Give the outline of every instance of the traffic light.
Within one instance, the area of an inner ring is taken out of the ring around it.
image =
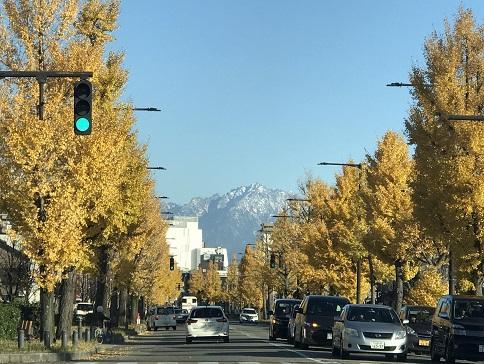
[[[275,254],[273,253],[271,253],[270,258],[270,267],[271,269],[275,268]]]
[[[76,135],[87,135],[91,134],[92,126],[92,86],[90,82],[86,80],[82,80],[74,83],[74,131]]]
[[[170,257],[170,269],[171,271],[174,270],[175,260],[174,262],[174,257]]]

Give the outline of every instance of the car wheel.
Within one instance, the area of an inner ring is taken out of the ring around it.
[[[448,364],[454,364],[455,362],[455,357],[453,348],[454,346],[452,341],[449,341],[446,346],[445,351],[445,362]]]
[[[178,328],[175,326],[172,327],[174,331],[175,330]]]
[[[334,344],[334,339],[333,341],[332,347],[332,351],[331,353],[333,357],[337,357],[338,356],[340,352],[339,348],[337,348]]]
[[[158,329],[158,327],[154,326],[154,331],[157,331]]]
[[[403,353],[401,354],[397,354],[397,358],[396,356],[398,362],[405,362],[407,359],[407,353]]]
[[[191,344],[192,342],[192,338],[186,337],[186,344]]]
[[[296,333],[294,333],[294,335],[293,344],[294,348],[299,348],[300,346],[300,344],[298,340],[297,339]]]
[[[169,327],[165,327],[165,331],[168,331],[169,329]]]
[[[225,342],[223,343],[229,343],[230,341],[229,336],[225,337],[224,337],[223,341]]]
[[[435,349],[433,344],[431,344],[430,351],[430,357],[432,362],[439,362],[441,357],[438,353],[435,352]]]
[[[151,328],[148,323],[147,328],[148,329],[146,330],[151,331]]]
[[[288,334],[287,339],[288,344],[292,344],[293,343],[293,339],[290,334]]]

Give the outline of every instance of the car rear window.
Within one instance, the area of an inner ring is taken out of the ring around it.
[[[92,311],[93,309],[93,305],[91,304],[78,304],[77,307],[78,310],[87,311]]]
[[[278,316],[289,316],[291,312],[291,309],[293,306],[298,304],[298,302],[282,301],[277,301],[275,307],[275,315]]]
[[[346,302],[339,302],[332,300],[326,300],[323,298],[319,299],[315,299],[309,300],[306,314],[321,316],[328,316],[332,317],[340,314],[343,308],[346,304]]]
[[[174,308],[170,307],[166,307],[168,308],[158,308],[157,310],[157,314],[162,315],[166,315],[173,314],[175,313]]]
[[[349,321],[369,322],[392,323],[400,323],[399,319],[392,309],[383,308],[367,307],[352,307],[349,311],[347,316]]]
[[[435,310],[434,308],[418,307],[413,307],[409,309],[408,314],[408,320],[412,323],[420,324],[427,323],[431,322],[431,320]]]
[[[221,309],[219,308],[198,308],[193,310],[191,314],[191,318],[216,318],[223,317],[223,313]]]

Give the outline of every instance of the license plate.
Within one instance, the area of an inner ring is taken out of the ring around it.
[[[430,341],[428,340],[419,340],[419,346],[423,346],[428,347],[430,343]]]
[[[332,340],[333,337],[331,332],[328,332],[327,335],[327,340]]]
[[[370,342],[370,348],[373,349],[378,349],[383,350],[385,346],[384,342]]]
[[[484,353],[484,345],[479,345],[479,351],[480,353]]]

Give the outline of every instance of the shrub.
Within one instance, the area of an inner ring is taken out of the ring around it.
[[[0,339],[7,339],[14,340],[17,336],[18,329],[21,323],[21,311],[18,305],[10,303],[5,304],[0,304]]]

